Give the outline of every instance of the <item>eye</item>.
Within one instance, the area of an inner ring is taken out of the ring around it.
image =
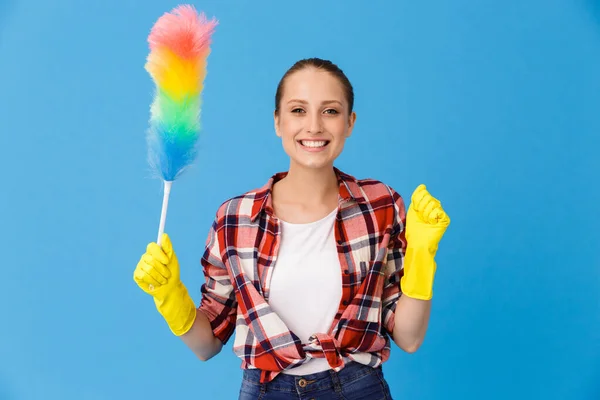
[[[305,112],[304,111],[304,110],[300,108],[295,108],[290,112],[295,113]]]
[[[324,111],[326,112],[324,113],[337,114],[338,114],[338,111],[334,109],[328,109]]]

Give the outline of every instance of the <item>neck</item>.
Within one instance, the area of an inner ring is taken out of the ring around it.
[[[338,182],[333,167],[331,166],[320,169],[310,169],[298,167],[291,164],[288,173],[285,178],[280,181],[281,187],[286,193],[286,198],[293,199],[293,201],[306,204],[315,203],[322,203],[334,196],[337,198],[338,190]]]

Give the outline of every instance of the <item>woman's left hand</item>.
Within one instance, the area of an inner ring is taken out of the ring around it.
[[[407,212],[405,234],[407,246],[404,258],[404,273],[401,279],[401,290],[408,297],[421,300],[430,300],[433,295],[433,286],[436,269],[435,255],[440,241],[450,223],[450,219],[442,207],[440,202],[429,193],[424,185],[419,185],[414,192]]]
[[[406,221],[406,237],[408,246],[414,248],[423,249],[427,249],[435,254],[441,239],[450,223],[450,218],[442,207],[441,202],[430,194],[424,184],[420,184],[414,191],[411,198],[411,203],[407,212]]]

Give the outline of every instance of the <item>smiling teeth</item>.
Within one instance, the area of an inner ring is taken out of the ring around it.
[[[301,141],[301,144],[306,147],[316,148],[325,146],[327,142],[325,141]]]

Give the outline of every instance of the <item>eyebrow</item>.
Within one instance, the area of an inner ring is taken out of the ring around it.
[[[307,104],[308,102],[304,100],[298,99],[292,99],[288,101],[288,104],[292,103],[296,103]],[[326,100],[321,103],[322,104],[327,104],[336,103],[340,105],[343,105],[340,101],[336,100]]]

